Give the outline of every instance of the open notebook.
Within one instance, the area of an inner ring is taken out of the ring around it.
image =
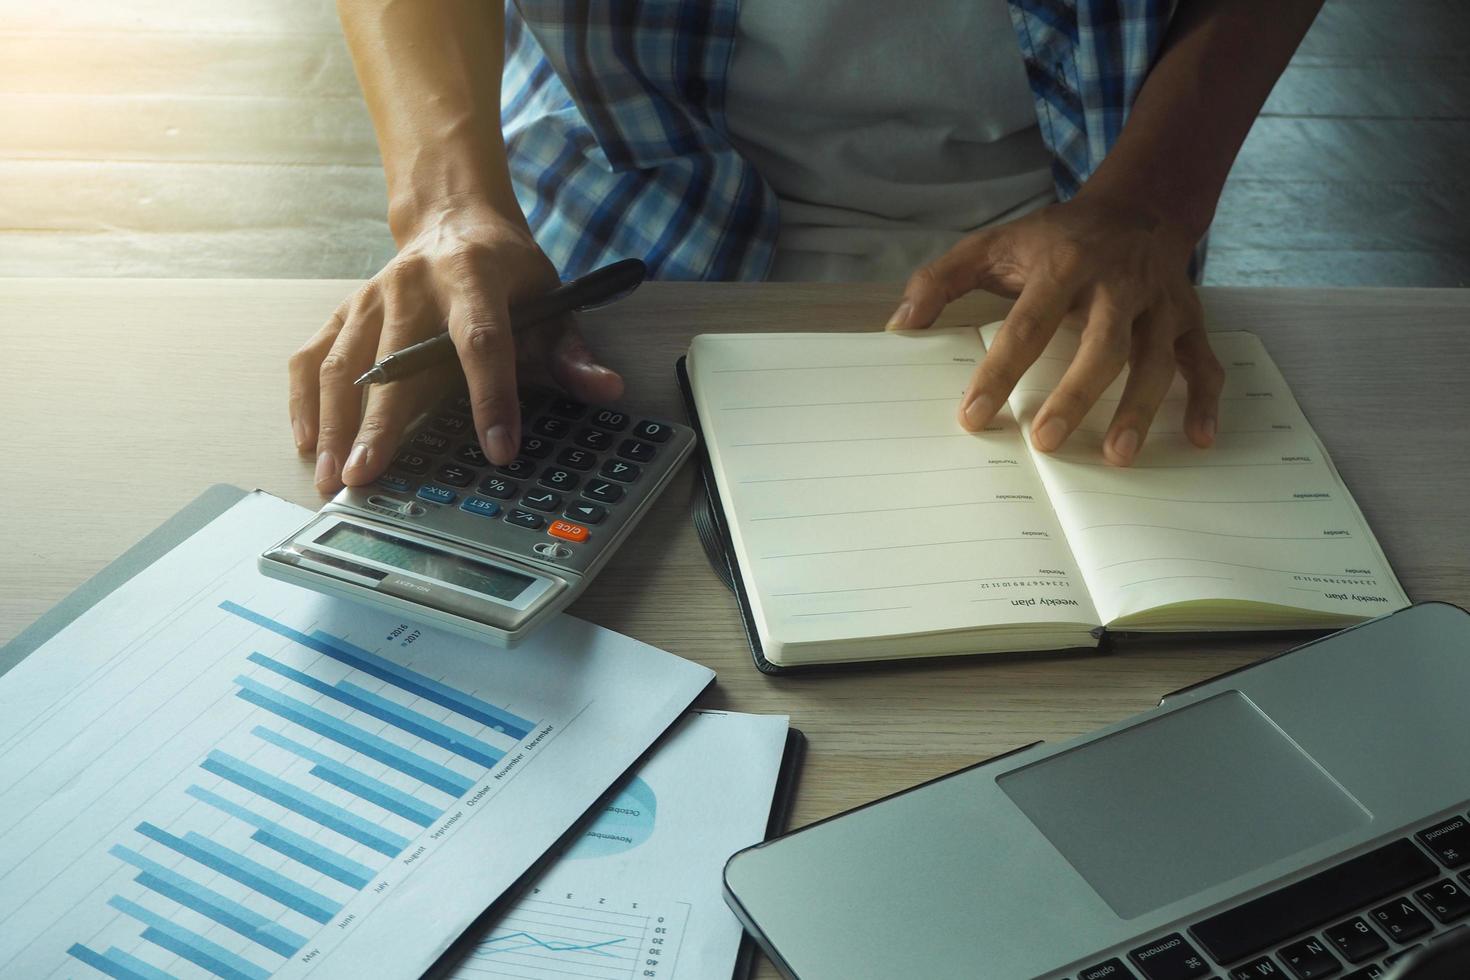
[[[695,337],[686,360],[690,387],[760,650],[772,666],[1098,645],[1105,631],[1335,629],[1409,603],[1354,501],[1259,339],[1248,332],[1212,332],[1212,346],[1227,372],[1216,447],[1200,450],[1182,435],[1183,383],[1177,380],[1132,468],[1105,464],[1100,445],[1124,381],[1119,378],[1060,451],[1049,455],[1029,449],[1029,420],[1070,363],[1078,338],[1063,330],[1019,383],[1006,410],[982,433],[967,433],[954,421],[958,398],[999,325],[906,333],[718,334]]]

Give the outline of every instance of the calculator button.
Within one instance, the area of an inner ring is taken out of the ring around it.
[[[455,487],[467,487],[473,479],[473,472],[465,467],[454,464],[445,464],[440,467],[436,473],[436,479]]]
[[[611,447],[613,437],[608,433],[600,430],[588,429],[578,433],[574,439],[577,444],[593,451],[602,451]]]
[[[457,498],[457,494],[449,489],[432,484],[425,484],[418,489],[416,496],[421,499],[430,502],[441,504],[452,504]]]
[[[478,444],[468,443],[459,447],[455,454],[455,458],[461,462],[473,467],[482,467],[486,465],[487,460]]]
[[[589,532],[587,528],[567,521],[558,519],[552,522],[548,529],[548,534],[571,542],[582,542],[588,540]]]
[[[656,451],[654,445],[630,439],[622,441],[617,453],[624,458],[641,463],[648,463],[654,458]]]
[[[578,478],[568,470],[556,468],[549,468],[543,471],[538,481],[542,486],[555,490],[570,490],[575,489],[579,482]]]
[[[645,420],[640,422],[634,428],[632,434],[638,438],[660,443],[667,441],[672,433],[672,427],[665,423]]]
[[[468,420],[462,417],[451,414],[442,414],[435,417],[430,424],[437,431],[450,435],[459,435],[465,432],[469,426]]]
[[[391,474],[385,474],[376,481],[378,486],[388,490],[400,493],[406,493],[410,491],[412,487],[412,483],[404,477]]]
[[[468,393],[461,393],[453,398],[448,404],[447,409],[452,413],[469,416],[472,411],[472,404]]]
[[[396,467],[415,475],[421,475],[426,472],[429,464],[428,457],[412,451],[404,451],[397,456],[394,461]]]
[[[563,450],[557,457],[557,462],[565,466],[584,471],[591,469],[596,461],[596,455],[585,450],[568,448]]]
[[[604,503],[614,503],[622,497],[624,491],[622,487],[614,483],[595,479],[590,481],[583,490],[583,496]]]
[[[553,443],[544,438],[533,436],[527,436],[522,439],[520,451],[521,455],[541,459],[547,458],[553,447]]]
[[[533,474],[535,467],[531,461],[525,458],[517,458],[509,464],[499,467],[500,471],[509,476],[517,478],[528,478]]]
[[[607,460],[600,469],[600,475],[625,483],[632,483],[637,479],[641,471],[639,467],[621,460]]]
[[[601,408],[592,416],[591,423],[597,427],[611,431],[621,431],[627,427],[629,420],[628,414]]]
[[[548,410],[553,414],[565,419],[574,420],[582,417],[587,409],[587,404],[566,398],[559,398],[553,400]]]
[[[1341,972],[1342,966],[1329,950],[1326,943],[1314,936],[1309,937],[1280,949],[1277,954],[1281,961],[1287,965],[1299,980],[1313,980]]]
[[[546,512],[556,511],[561,505],[561,498],[558,494],[542,490],[533,490],[526,493],[520,501],[522,505]]]
[[[570,432],[570,425],[566,420],[550,416],[546,416],[539,419],[533,424],[532,428],[535,433],[553,439],[561,439]]]
[[[499,499],[508,499],[514,496],[519,490],[519,485],[497,476],[489,476],[480,483],[477,489],[478,493]]]
[[[500,506],[493,501],[485,500],[474,497],[467,497],[460,503],[460,509],[466,512],[486,517],[495,517],[500,511]]]
[[[567,507],[564,513],[566,517],[579,521],[583,524],[594,525],[600,523],[606,516],[607,512],[606,508],[596,504],[581,502],[575,502]]]
[[[1287,974],[1268,956],[1261,956],[1232,969],[1229,974],[1229,980],[1286,980]]]
[[[520,509],[513,509],[508,511],[504,519],[507,523],[533,530],[537,530],[543,527],[545,522],[542,517],[532,512]]]
[[[444,437],[427,431],[423,431],[416,434],[409,443],[412,448],[423,453],[434,454],[442,453],[448,447],[448,439]]]

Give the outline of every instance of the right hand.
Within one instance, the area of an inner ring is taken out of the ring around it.
[[[514,460],[521,442],[516,378],[517,352],[508,319],[508,305],[555,287],[558,275],[523,223],[512,222],[485,205],[455,203],[441,206],[411,228],[398,254],[335,312],[289,361],[291,423],[298,452],[316,452],[315,485],[323,495],[376,480],[392,461],[407,426],[454,384],[460,367],[468,387],[478,441],[488,460],[502,465]],[[593,402],[612,401],[622,394],[622,377],[596,362],[570,317],[536,327],[522,337],[522,358],[543,360],[552,378],[574,397]],[[458,353],[459,365],[450,364],[386,384],[370,386],[366,399],[353,382],[383,356],[439,333],[447,323]]]

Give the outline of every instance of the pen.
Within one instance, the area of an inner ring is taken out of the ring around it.
[[[646,277],[646,266],[641,260],[631,258],[617,261],[593,271],[582,277],[563,283],[544,295],[511,307],[509,312],[511,331],[516,332],[568,313],[587,310],[607,304],[634,290]],[[452,339],[447,330],[434,337],[388,354],[353,383],[357,386],[386,383],[405,377],[452,357],[455,351]]]

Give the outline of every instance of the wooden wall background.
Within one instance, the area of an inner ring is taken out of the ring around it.
[[[375,145],[330,0],[0,0],[0,276],[365,277],[393,254],[383,215],[384,191]],[[1470,263],[1470,5],[1460,0],[1330,0],[1273,94],[1242,153],[1220,206],[1205,281],[1220,285],[1467,285]]]

